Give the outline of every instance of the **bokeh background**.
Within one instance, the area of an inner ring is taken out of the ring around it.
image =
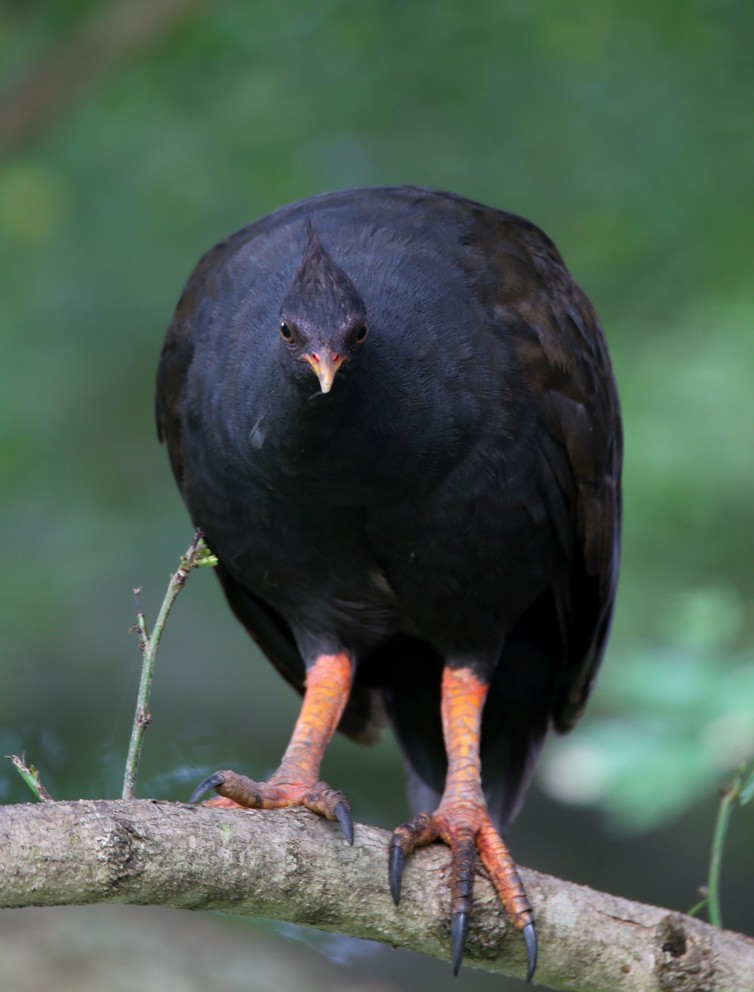
[[[152,408],[153,378],[164,329],[192,264],[217,239],[288,201],[340,187],[407,182],[450,189],[529,217],[549,233],[602,315],[621,391],[626,429],[624,558],[613,638],[590,709],[573,735],[548,745],[534,789],[509,839],[520,863],[634,898],[688,910],[704,884],[719,788],[754,751],[754,618],[752,614],[754,374],[754,6],[747,0],[586,0],[582,3],[463,0],[34,0],[0,3],[0,518],[2,522],[0,754],[27,753],[56,798],[119,796],[140,668],[131,589],[138,585],[150,620],[192,531],[155,436]],[[368,989],[516,989],[521,985],[467,970],[452,984],[448,966],[411,954],[276,925],[112,907],[105,909],[0,912],[0,945],[11,992],[55,988],[99,989],[206,988],[209,961],[213,987],[232,991],[315,985]],[[256,655],[207,570],[193,575],[173,614],[158,662],[138,794],[182,800],[205,773],[230,765],[260,778],[276,765],[298,708],[293,694]],[[400,759],[390,739],[370,750],[337,740],[327,755],[324,774],[349,794],[357,819],[391,828],[406,815]],[[754,932],[754,804],[735,813],[723,865],[723,917],[730,927]],[[0,803],[25,802],[30,797],[9,763],[0,765]],[[34,951],[18,962],[25,934],[34,937]]]

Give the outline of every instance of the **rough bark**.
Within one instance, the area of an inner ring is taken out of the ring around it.
[[[447,850],[437,846],[417,853],[407,866],[400,908],[393,907],[388,890],[386,866],[387,832],[358,824],[354,847],[347,846],[336,826],[300,810],[263,812],[218,810],[167,803],[137,800],[61,802],[0,808],[0,907],[67,905],[110,902],[213,910],[277,919],[390,943],[443,958],[448,958]],[[537,984],[565,992],[750,992],[754,989],[754,940],[651,906],[635,903],[523,869],[522,876],[534,908],[540,940]],[[474,914],[465,964],[520,977],[525,970],[521,936],[508,927],[487,879],[480,873],[477,882]]]

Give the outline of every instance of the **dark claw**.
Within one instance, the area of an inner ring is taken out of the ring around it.
[[[399,903],[401,895],[402,876],[406,858],[404,852],[397,843],[393,843],[390,848],[389,857],[389,882],[391,894],[394,902],[397,907]]]
[[[469,915],[466,911],[462,911],[453,915],[451,926],[451,950],[452,968],[454,976],[458,975],[461,965],[468,932]]]
[[[209,789],[225,784],[225,778],[221,772],[216,772],[205,779],[195,788],[188,801],[191,804],[197,803]]]
[[[333,812],[348,843],[352,846],[354,839],[354,832],[353,821],[351,813],[347,803],[341,800],[336,803]]]
[[[526,982],[531,984],[537,964],[538,946],[536,931],[533,921],[524,926],[522,932],[526,943],[527,953],[527,969]]]

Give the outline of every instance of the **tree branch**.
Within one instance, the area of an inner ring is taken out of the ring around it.
[[[142,800],[60,802],[0,808],[0,907],[45,906],[112,902],[213,910],[277,919],[398,945],[442,958],[448,958],[448,852],[439,845],[419,852],[407,864],[400,908],[394,907],[388,891],[386,863],[387,832],[359,824],[353,848],[346,845],[337,827],[303,810],[229,811]],[[754,941],[684,916],[601,893],[524,869],[521,873],[535,911],[541,946],[537,983],[562,992],[732,992],[750,988],[754,971]],[[508,926],[488,880],[480,873],[477,882],[474,913],[465,963],[506,974],[524,975],[524,949],[519,935]]]

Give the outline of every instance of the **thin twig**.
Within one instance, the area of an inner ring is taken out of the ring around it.
[[[208,550],[201,531],[197,529],[193,541],[181,559],[178,568],[171,578],[151,636],[148,632],[145,618],[140,601],[140,589],[134,589],[137,619],[133,630],[137,633],[142,654],[142,669],[134,721],[126,764],[122,799],[133,799],[135,795],[135,783],[145,731],[152,719],[149,709],[149,703],[154,666],[158,646],[169,614],[176,597],[183,587],[191,570],[196,567],[216,564],[217,560]]]
[[[13,763],[24,781],[39,801],[46,802],[53,801],[53,797],[42,783],[39,771],[35,766],[26,764],[25,755],[20,757],[16,755],[7,755],[6,757]]]
[[[741,764],[733,781],[720,790],[722,797],[716,821],[712,844],[708,879],[706,904],[710,923],[722,929],[722,916],[720,902],[720,880],[723,851],[732,812],[736,805],[743,805],[750,797],[745,793],[752,788],[750,776],[747,781],[746,764]]]

